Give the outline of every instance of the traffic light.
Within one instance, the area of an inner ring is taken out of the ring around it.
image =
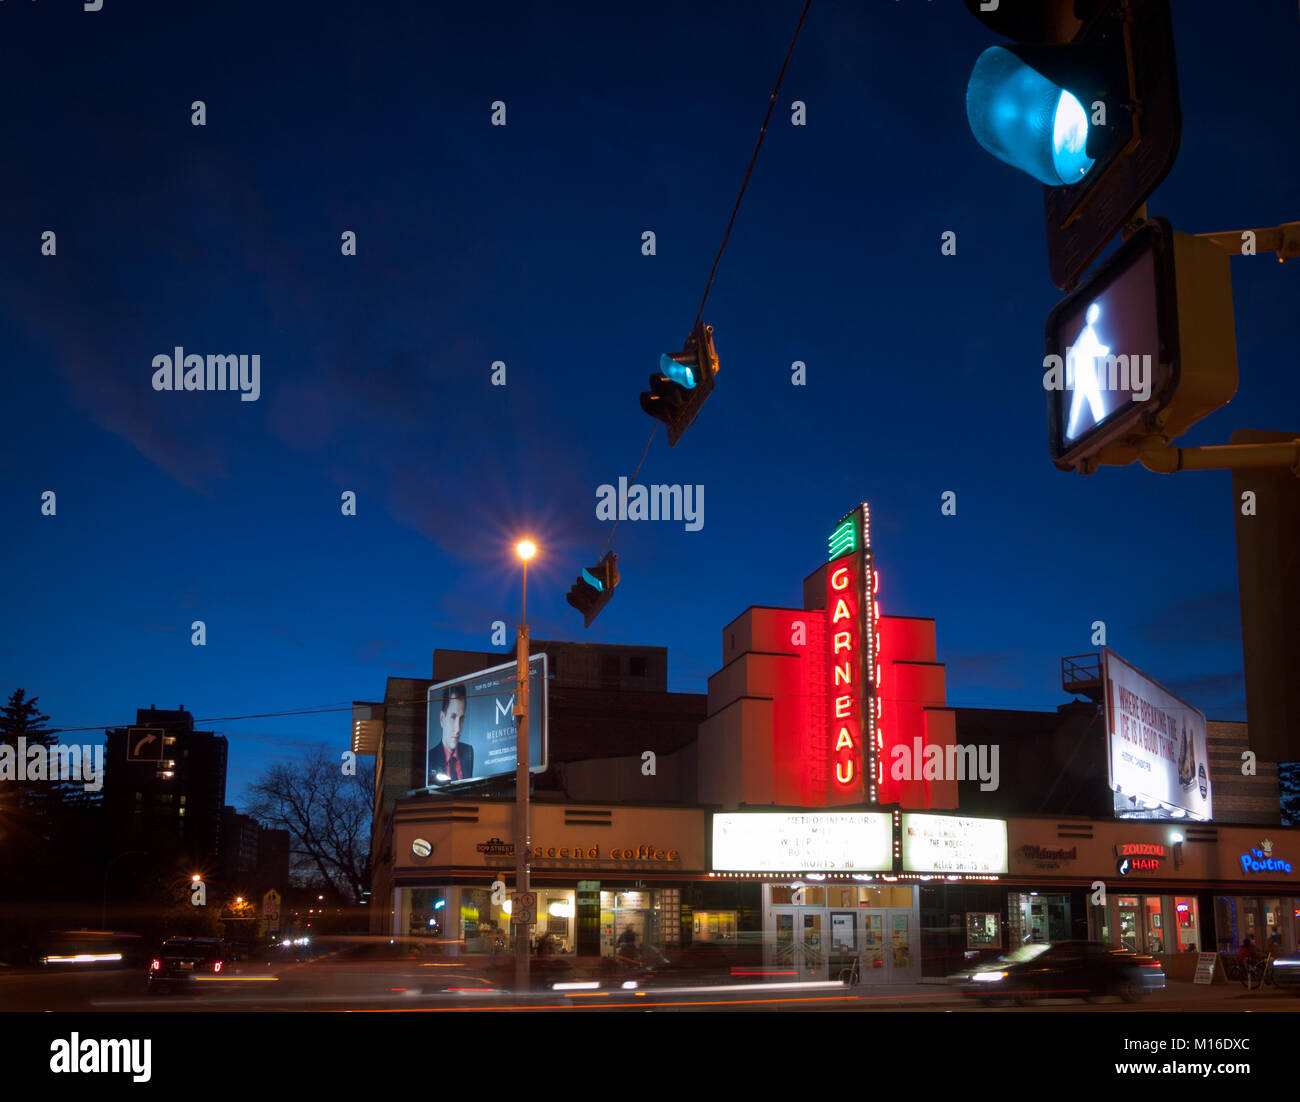
[[[1043,183],[1051,280],[1067,291],[1135,214],[1174,164],[1182,131],[1169,0],[967,0],[968,10],[985,25],[1016,40],[1015,44],[989,47],[978,58],[967,88],[967,115],[973,135],[987,151]]]
[[[1043,382],[1048,394],[1049,446],[1056,467],[1089,473],[1101,464],[1122,465],[1138,460],[1141,441],[1149,435],[1171,440],[1231,399],[1237,388],[1237,360],[1228,253],[1210,241],[1173,231],[1167,219],[1148,220],[1091,278],[1053,308],[1046,325]]]
[[[597,565],[589,569],[584,568],[567,595],[567,602],[584,615],[584,626],[588,627],[609,601],[620,579],[617,569],[617,555],[611,551],[606,554]]]
[[[661,355],[660,372],[649,376],[650,391],[640,393],[640,405],[646,413],[666,424],[670,446],[674,446],[693,421],[712,390],[719,365],[712,337],[713,327],[702,323],[696,325],[681,352]]]

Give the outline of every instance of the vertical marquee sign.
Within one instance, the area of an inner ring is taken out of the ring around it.
[[[877,802],[882,738],[879,728],[878,605],[875,598],[878,585],[870,543],[868,506],[864,502],[840,521],[830,537],[826,603],[828,660],[830,804]]]

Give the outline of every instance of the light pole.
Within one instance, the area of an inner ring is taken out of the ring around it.
[[[517,637],[516,704],[514,711],[517,724],[517,763],[515,824],[516,892],[521,894],[530,890],[529,866],[531,846],[529,814],[529,636],[526,621],[526,590],[528,561],[536,554],[536,546],[531,540],[522,540],[515,549],[523,564],[523,592],[520,624]],[[526,992],[530,985],[530,928],[527,923],[516,922],[516,991]],[[519,917],[516,909],[511,919]]]

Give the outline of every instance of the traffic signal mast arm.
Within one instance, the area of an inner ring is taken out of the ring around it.
[[[1149,470],[1159,473],[1174,473],[1181,470],[1197,470],[1267,468],[1289,468],[1294,475],[1300,478],[1300,438],[1284,443],[1227,445],[1195,447],[1180,447],[1169,445],[1164,437],[1151,435],[1144,438],[1139,445],[1139,462]]]
[[[1196,235],[1212,242],[1232,255],[1242,255],[1243,236],[1248,233],[1254,236],[1254,252],[1277,252],[1279,262],[1300,258],[1300,222],[1291,222],[1273,228],[1200,234]]]
[[[1188,447],[1173,446],[1161,435],[1148,435],[1138,444],[1138,460],[1145,468],[1157,473],[1175,473],[1182,470],[1233,470],[1271,468],[1285,468],[1300,479],[1300,437],[1288,442]],[[1243,255],[1242,245],[1245,233],[1254,235],[1254,252],[1277,252],[1280,264],[1300,257],[1300,222],[1292,222],[1270,228],[1198,234],[1194,235],[1220,247],[1231,255]],[[1136,218],[1139,222],[1146,219],[1145,203]],[[1131,228],[1126,228],[1126,238]]]

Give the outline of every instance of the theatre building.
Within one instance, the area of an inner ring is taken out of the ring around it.
[[[702,695],[667,692],[666,649],[531,641],[530,752],[534,778],[529,879],[539,898],[532,936],[545,952],[609,958],[625,936],[671,955],[702,944],[725,950],[734,963],[831,979],[857,959],[865,984],[907,983],[944,978],[980,951],[1009,950],[1031,941],[1092,939],[1160,955],[1173,976],[1192,968],[1197,950],[1234,950],[1248,934],[1261,941],[1274,931],[1290,952],[1300,934],[1300,831],[1280,827],[1276,766],[1262,761],[1248,778],[1239,772],[1246,725],[1215,723],[1109,651],[1062,660],[1065,701],[1055,713],[949,707],[934,619],[891,614],[864,503],[828,529],[825,561],[803,581],[802,607],[753,606],[722,628],[720,665]],[[354,749],[377,755],[371,929],[394,936],[439,938],[455,952],[497,952],[513,945],[508,891],[514,889],[514,667],[509,655],[438,650],[430,679],[389,678],[384,701],[354,707]]]

